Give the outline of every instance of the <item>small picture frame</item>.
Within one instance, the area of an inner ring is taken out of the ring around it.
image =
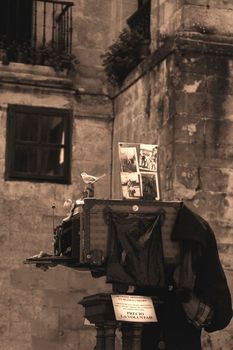
[[[122,171],[121,176],[121,184],[122,188],[123,198],[127,199],[131,199],[140,198],[142,195],[141,187],[141,183],[140,174],[136,173],[123,173]]]
[[[120,160],[121,172],[128,173],[133,173],[133,172],[137,173],[139,170],[138,163],[138,159],[137,154],[136,147],[119,147],[119,156]]]
[[[144,171],[157,172],[157,159],[158,147],[157,145],[141,144],[140,143],[139,160],[139,167],[140,171]]]
[[[158,181],[158,174],[155,172],[146,172],[142,173],[141,171],[142,188],[143,196],[144,199],[152,199],[159,200],[160,198],[159,188]]]

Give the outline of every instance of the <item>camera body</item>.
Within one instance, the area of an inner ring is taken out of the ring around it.
[[[54,255],[57,256],[57,261],[61,258],[66,257],[74,262],[76,266],[84,267],[99,266],[105,265],[111,248],[112,234],[109,218],[109,213],[113,212],[118,214],[127,215],[156,215],[162,212],[164,213],[164,218],[162,230],[164,231],[163,238],[169,235],[174,224],[177,213],[180,206],[180,202],[164,202],[160,201],[136,199],[122,200],[107,200],[91,198],[86,198],[83,203],[76,208],[76,213],[69,218],[69,220],[65,221],[60,225],[55,228],[54,237]],[[165,238],[163,243],[165,250],[167,242]]]

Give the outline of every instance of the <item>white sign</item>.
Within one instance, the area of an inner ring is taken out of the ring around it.
[[[111,295],[114,310],[115,314],[116,320],[120,321],[137,322],[157,322],[157,318],[151,297],[140,296],[134,295]]]

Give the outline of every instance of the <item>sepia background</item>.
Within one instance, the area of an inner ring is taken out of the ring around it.
[[[26,258],[41,251],[52,252],[53,225],[59,223],[64,216],[63,202],[68,198],[77,200],[85,187],[79,174],[84,171],[93,175],[108,174],[95,185],[95,197],[100,198],[121,198],[120,167],[118,153],[118,142],[150,143],[159,145],[159,181],[162,200],[184,200],[188,206],[207,220],[215,232],[221,259],[231,290],[233,286],[233,105],[233,4],[231,0],[75,0],[71,3],[66,1],[7,0],[1,4],[0,79],[0,209],[1,228],[0,233],[1,252],[0,275],[0,350],[92,350],[95,343],[95,331],[92,326],[84,325],[83,308],[78,303],[84,296],[111,290],[103,278],[93,280],[89,272],[72,270],[61,266],[44,271],[22,263]],[[101,57],[116,40],[125,26],[133,27],[142,26],[145,46],[134,69],[129,69],[120,85],[112,86],[107,80]],[[203,335],[203,350],[233,349],[232,322],[224,331]],[[75,69],[67,70],[67,58],[72,52],[79,61]],[[54,47],[64,51],[67,56],[60,58]],[[53,204],[55,217],[53,223]]]

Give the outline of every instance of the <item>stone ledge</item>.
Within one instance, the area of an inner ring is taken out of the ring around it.
[[[83,93],[76,90],[75,99],[76,97],[77,104],[75,107],[75,117],[78,118],[94,118],[108,120],[112,120],[113,118],[112,100],[106,95],[102,94]]]
[[[233,56],[233,37],[229,36],[218,35],[210,34],[203,34],[192,32],[186,31],[188,32],[183,32],[179,33],[174,40],[176,49],[183,50],[193,51],[197,52],[201,52],[203,54],[207,54],[205,53],[219,55]]]
[[[134,69],[133,71],[129,73],[122,86],[118,88],[112,88],[111,97],[115,98],[116,97],[125,91],[134,84],[145,75],[152,70],[159,64],[176,51],[199,52],[203,54],[208,54],[228,56],[233,56],[233,37],[229,36],[218,35],[210,34],[202,34],[195,32],[187,31],[183,31],[178,33],[173,37],[169,37],[165,38],[161,44],[161,46],[157,49]]]
[[[0,82],[10,84],[17,84],[33,86],[51,88],[71,90],[73,89],[73,84],[72,79],[66,76],[66,72],[56,73],[51,67],[45,66],[33,65],[18,63],[11,63],[7,65],[0,63]]]

